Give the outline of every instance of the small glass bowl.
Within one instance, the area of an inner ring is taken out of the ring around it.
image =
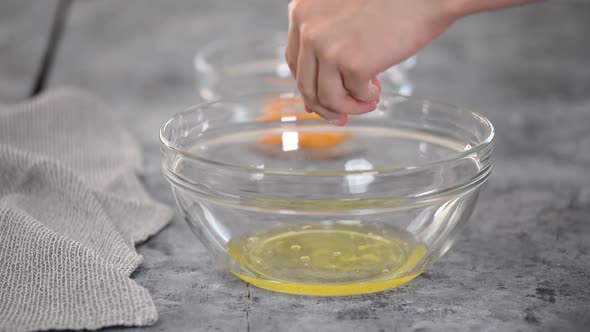
[[[286,32],[262,32],[255,34],[253,38],[235,40],[231,38],[222,38],[203,47],[195,56],[194,63],[199,94],[206,102],[234,97],[236,93],[283,92],[293,91],[296,83],[293,79],[289,68],[284,58],[286,43]],[[408,74],[416,64],[415,56],[379,75],[383,91],[389,91],[404,95],[411,95],[414,89]]]
[[[423,272],[450,248],[475,207],[479,191],[491,172],[494,130],[491,123],[481,115],[464,109],[420,99],[384,92],[376,111],[360,116],[353,116],[345,127],[332,126],[315,115],[304,112],[301,100],[296,94],[270,92],[243,96],[196,106],[171,118],[163,127],[160,134],[163,145],[163,171],[172,188],[177,203],[191,229],[219,262],[238,277],[258,287],[280,292],[308,295],[350,295],[380,291],[404,284]]]

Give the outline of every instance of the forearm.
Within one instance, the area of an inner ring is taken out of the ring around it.
[[[446,1],[447,11],[452,15],[458,18],[464,16],[481,12],[490,11],[513,7],[529,4],[542,1],[540,0],[442,0]]]

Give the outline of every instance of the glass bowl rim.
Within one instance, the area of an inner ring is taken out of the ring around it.
[[[193,58],[193,65],[196,70],[200,70],[203,64],[216,67],[218,66],[212,64],[210,60],[212,56],[219,52],[226,52],[228,48],[241,50],[246,49],[244,46],[252,47],[254,45],[266,44],[271,45],[271,41],[269,37],[275,38],[284,36],[285,42],[287,37],[286,31],[278,30],[264,35],[257,35],[253,38],[235,38],[231,37],[227,38],[219,38],[206,44],[197,50]],[[279,43],[275,43],[275,46],[280,46]]]
[[[466,158],[470,155],[482,152],[485,154],[486,149],[493,147],[495,132],[493,124],[484,116],[476,112],[450,104],[431,100],[413,96],[406,96],[395,93],[388,94],[381,101],[393,98],[401,98],[407,101],[413,101],[422,104],[426,103],[449,109],[466,111],[474,119],[481,123],[488,129],[489,133],[481,140],[477,144],[466,150],[458,152],[450,157],[442,158],[429,162],[398,166],[378,168],[367,170],[325,170],[317,171],[258,168],[213,160],[190,152],[174,144],[165,137],[165,132],[168,127],[180,117],[193,113],[200,110],[204,110],[216,104],[227,102],[238,102],[246,98],[250,98],[268,96],[269,92],[260,92],[233,96],[233,97],[212,101],[205,102],[194,105],[181,112],[174,114],[161,128],[159,134],[160,140],[164,147],[172,152],[177,153],[187,158],[204,164],[208,166],[232,171],[273,175],[294,175],[315,177],[356,175],[360,174],[383,175],[390,175],[417,171],[454,162],[455,161]],[[484,165],[478,173],[484,172],[490,165]],[[274,93],[278,95],[283,94]]]

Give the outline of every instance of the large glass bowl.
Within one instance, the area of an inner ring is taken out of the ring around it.
[[[249,95],[197,106],[170,119],[161,130],[163,146],[163,172],[170,183],[177,203],[194,233],[220,263],[237,276],[255,286],[280,292],[313,295],[348,295],[380,291],[406,283],[424,271],[450,248],[474,209],[480,189],[491,172],[494,129],[491,123],[481,115],[456,107],[394,94],[383,94],[376,112],[350,118],[346,127],[336,127],[312,114],[305,113],[298,95],[267,93]]]
[[[209,101],[234,97],[237,93],[282,92],[294,91],[296,83],[293,79],[288,66],[284,58],[286,45],[286,32],[272,32],[251,33],[251,37],[238,39],[228,38],[221,38],[201,48],[197,53],[194,59],[194,64],[199,94],[204,100]],[[379,75],[383,90],[398,93],[404,95],[411,95],[413,91],[413,86],[409,77],[410,70],[417,64],[415,56]]]

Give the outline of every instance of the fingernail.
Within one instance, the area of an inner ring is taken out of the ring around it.
[[[344,126],[346,124],[348,117],[345,115],[343,115],[340,119],[334,120],[331,121],[332,124],[338,126]]]
[[[380,94],[380,90],[379,87],[372,82],[369,82],[369,91],[372,96],[376,97]]]
[[[381,84],[380,80],[376,77],[372,79],[371,82],[375,85],[380,89],[381,89]]]
[[[307,113],[313,113],[313,111],[309,106],[305,105],[304,108]]]

